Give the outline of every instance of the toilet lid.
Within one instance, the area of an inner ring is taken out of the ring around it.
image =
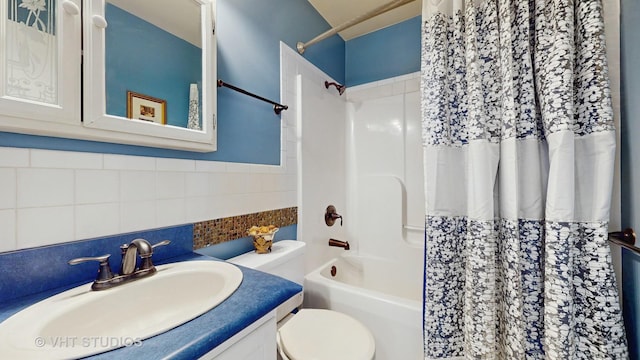
[[[357,360],[372,360],[375,350],[375,345],[373,337],[369,330],[358,321],[349,316],[336,311],[320,309],[302,309],[279,329],[281,344],[286,355],[295,360],[305,360],[309,359],[318,360],[338,360],[342,359]]]

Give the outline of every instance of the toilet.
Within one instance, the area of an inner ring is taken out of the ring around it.
[[[375,351],[375,343],[371,332],[357,320],[345,314],[336,311],[323,309],[310,309],[302,308],[295,314],[291,313],[302,305],[302,296],[295,296],[278,307],[276,311],[278,323],[277,340],[278,354],[281,360],[306,360],[310,359],[319,360],[373,360]],[[304,256],[305,242],[290,240],[282,240],[273,243],[271,252],[266,254],[258,254],[254,252],[249,252],[227,260],[228,262],[279,276],[302,285],[304,281]]]

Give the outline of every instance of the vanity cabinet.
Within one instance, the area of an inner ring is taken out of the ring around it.
[[[0,131],[90,140],[203,152],[216,150],[216,55],[214,31],[215,0],[9,0],[0,9]]]
[[[238,360],[242,359],[253,360],[275,360],[277,356],[276,336],[277,326],[275,314],[274,310],[241,331],[211,351],[200,358],[200,360]]]

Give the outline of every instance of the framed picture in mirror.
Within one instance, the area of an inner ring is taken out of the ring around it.
[[[161,99],[130,91],[127,91],[127,118],[156,123],[164,125],[166,124],[166,100]]]

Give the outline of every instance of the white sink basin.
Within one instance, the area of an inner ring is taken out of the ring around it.
[[[155,275],[101,291],[90,291],[91,283],[82,285],[43,300],[15,314],[0,324],[0,359],[65,359],[82,357],[100,353],[124,346],[138,345],[142,340],[164,332],[184,323],[206,312],[221,303],[237,289],[242,281],[242,272],[232,264],[216,261],[188,261],[158,266]]]

